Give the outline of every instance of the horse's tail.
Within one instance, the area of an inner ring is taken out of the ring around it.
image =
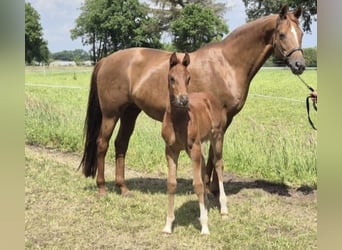
[[[92,75],[91,79],[90,88],[87,111],[84,126],[84,134],[85,140],[83,156],[80,164],[78,168],[82,167],[82,171],[85,177],[95,177],[97,169],[97,139],[100,132],[101,125],[102,119],[102,112],[101,112],[99,100],[97,88],[97,74],[101,64],[100,60],[95,66]]]

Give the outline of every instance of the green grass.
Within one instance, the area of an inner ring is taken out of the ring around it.
[[[316,160],[317,132],[312,130],[307,120],[304,98],[309,94],[307,90],[297,77],[291,74],[290,70],[260,70],[251,84],[247,101],[244,108],[235,118],[225,136],[224,153],[225,170],[244,176],[253,177],[296,186],[305,185],[315,186],[317,182],[317,165]],[[56,148],[62,151],[81,153],[83,149],[83,126],[86,110],[91,69],[75,69],[37,71],[30,68],[25,71],[26,83],[45,85],[41,86],[27,85],[25,89],[25,131],[27,144],[39,145]],[[141,114],[138,119],[134,133],[131,139],[127,155],[127,165],[131,168],[141,172],[156,173],[165,173],[166,163],[164,157],[164,143],[160,135],[161,124],[149,118],[145,114]],[[309,69],[302,76],[312,87],[317,88],[317,72]],[[180,159],[180,171],[188,171],[190,161],[183,153]],[[113,162],[114,156],[113,151],[113,135],[107,159]],[[312,112],[313,121],[317,124],[316,113]],[[281,98],[260,97],[260,95],[272,96]],[[64,86],[64,88],[54,88],[53,86]],[[117,125],[114,135],[118,129]]]
[[[164,226],[167,206],[166,183],[166,162],[164,156],[164,143],[160,136],[161,124],[143,114],[139,116],[127,155],[127,183],[135,198],[123,198],[114,184],[113,147],[113,136],[107,161],[106,174],[108,192],[105,197],[99,199],[94,179],[85,179],[77,169],[83,147],[83,126],[87,104],[90,70],[72,69],[38,71],[30,68],[25,72],[27,85],[25,89],[25,126],[26,144],[38,145],[55,149],[25,147],[25,249],[32,249],[307,249],[317,249],[317,202],[315,189],[307,194],[297,190],[297,186],[315,188],[317,181],[316,150],[318,133],[310,128],[306,118],[305,102],[260,97],[254,94],[283,97],[304,101],[308,93],[299,80],[288,71],[261,70],[251,84],[250,93],[244,108],[235,118],[225,137],[224,153],[225,171],[238,175],[271,181],[271,186],[264,185],[257,181],[246,178],[225,182],[229,213],[227,220],[222,220],[217,208],[212,207],[209,212],[209,236],[200,235],[199,211],[197,197],[193,192],[189,160],[183,153],[180,162],[175,207],[176,218],[172,235],[166,235],[160,232]],[[317,86],[317,71],[306,71],[302,77],[312,85]],[[75,153],[62,155],[61,151]],[[48,87],[44,85],[58,86],[59,88]],[[40,84],[45,86],[35,86],[31,84]]]
[[[191,175],[179,175],[175,205],[175,214],[176,218],[172,235],[166,235],[161,232],[165,222],[167,205],[166,184],[165,175],[145,175],[127,171],[129,185],[133,187],[134,198],[124,198],[119,194],[112,181],[108,182],[108,194],[104,197],[99,199],[93,180],[82,177],[80,172],[75,171],[78,157],[58,153],[26,147],[25,184],[25,249],[254,249],[317,249],[317,206],[315,194],[306,195],[292,189],[290,196],[273,194],[270,190],[249,186],[249,182],[237,183],[227,183],[226,190],[228,198],[229,216],[223,221],[217,208],[211,208],[209,212],[209,236],[200,235],[199,211],[197,197],[192,191]],[[107,169],[106,174],[112,177],[113,173]],[[235,188],[242,185],[239,189]]]

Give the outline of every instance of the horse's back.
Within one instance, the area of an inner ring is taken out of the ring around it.
[[[134,103],[138,107],[143,110],[154,119],[161,120],[163,112],[165,108],[166,88],[165,80],[167,76],[169,52],[161,50],[148,48],[131,48],[114,52],[101,60],[101,66],[98,71],[97,83],[100,99],[106,105],[109,112],[117,113],[130,103]]]

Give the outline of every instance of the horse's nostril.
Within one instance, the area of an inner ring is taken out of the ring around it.
[[[296,66],[296,67],[300,68],[304,68],[305,70],[305,65],[298,61],[297,60],[295,64]]]
[[[183,106],[187,106],[187,105],[189,101],[188,96],[184,95],[183,94],[180,98],[181,103]]]

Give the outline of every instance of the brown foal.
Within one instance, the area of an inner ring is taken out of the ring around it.
[[[227,201],[223,185],[223,166],[222,151],[224,132],[226,121],[226,113],[218,101],[209,93],[200,92],[188,93],[190,77],[187,67],[190,63],[190,56],[186,52],[181,63],[178,59],[176,53],[173,53],[170,58],[170,64],[168,76],[168,83],[169,97],[167,102],[162,125],[162,136],[166,144],[166,156],[168,164],[168,177],[167,181],[168,203],[168,210],[166,224],[162,232],[172,233],[172,224],[175,218],[174,213],[174,197],[177,183],[176,178],[177,164],[180,151],[185,150],[192,160],[194,190],[199,200],[201,230],[201,234],[209,234],[208,223],[208,205],[204,182],[205,166],[205,162],[203,152],[201,145],[204,141],[210,141],[214,153],[213,162],[218,175],[221,213],[223,215],[227,215]]]

